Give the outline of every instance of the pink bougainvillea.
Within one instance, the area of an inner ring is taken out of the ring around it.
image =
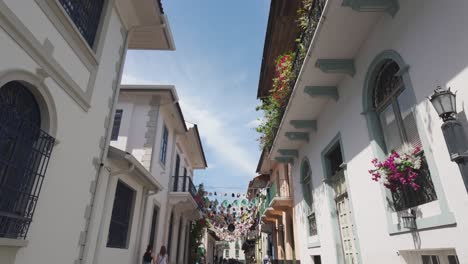
[[[400,190],[404,187],[409,186],[416,191],[421,187],[416,182],[421,164],[421,158],[418,154],[422,151],[419,147],[413,148],[404,145],[403,151],[398,152],[393,150],[386,160],[382,161],[375,159],[371,161],[375,168],[368,171],[371,175],[373,180],[377,182],[383,182],[383,185],[392,192]]]

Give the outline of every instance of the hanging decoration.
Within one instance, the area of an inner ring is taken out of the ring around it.
[[[251,227],[256,223],[255,214],[258,203],[258,199],[247,200],[245,194],[235,193],[207,192],[205,191],[195,197],[203,216],[206,222],[206,226],[213,231],[221,240],[230,241],[234,241],[251,232]],[[213,200],[210,200],[210,197],[214,195]],[[231,197],[235,198],[233,201]],[[220,197],[225,197],[224,199]]]

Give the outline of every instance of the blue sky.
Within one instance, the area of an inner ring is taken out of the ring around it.
[[[207,191],[244,193],[249,180],[254,176],[260,152],[257,140],[258,134],[254,131],[260,113],[255,111],[255,107],[258,103],[256,96],[270,0],[242,0],[230,1],[208,0],[198,1],[176,0],[165,0],[162,5],[168,18],[177,51],[129,51],[124,72],[123,83],[145,84],[172,84],[176,86],[186,121],[198,124],[209,168],[195,173],[195,183],[205,183]]]

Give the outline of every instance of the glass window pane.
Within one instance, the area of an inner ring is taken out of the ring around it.
[[[449,254],[448,259],[449,264],[459,264],[459,261],[457,255],[450,255]]]
[[[405,131],[408,143],[414,147],[422,147],[421,142],[417,128],[414,112],[412,110],[413,105],[414,107],[414,102],[409,94],[409,90],[405,89],[398,97],[398,101]]]
[[[385,141],[388,153],[392,150],[398,150],[402,145],[402,141],[399,130],[396,118],[395,117],[395,113],[392,105],[388,105],[379,115],[379,117],[381,124],[381,126]]]

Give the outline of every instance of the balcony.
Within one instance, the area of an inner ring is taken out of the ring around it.
[[[288,183],[284,180],[281,185],[279,192],[275,183],[271,185],[269,192],[269,202],[270,200],[269,206],[275,210],[284,211],[292,207],[293,205],[293,200],[291,196],[290,197],[289,187]]]
[[[289,186],[286,181],[282,181],[280,187],[281,185],[279,192],[276,183],[273,183],[268,190],[265,198],[260,208],[260,214],[262,218],[262,221],[267,222],[274,222],[276,218],[281,217],[283,212],[287,210],[293,206],[293,201],[289,191]]]
[[[171,178],[171,182],[169,186],[169,203],[175,207],[175,209],[181,212],[193,212],[198,218],[200,215],[199,210],[200,206],[195,198],[197,194],[197,190],[190,176],[174,176]]]

